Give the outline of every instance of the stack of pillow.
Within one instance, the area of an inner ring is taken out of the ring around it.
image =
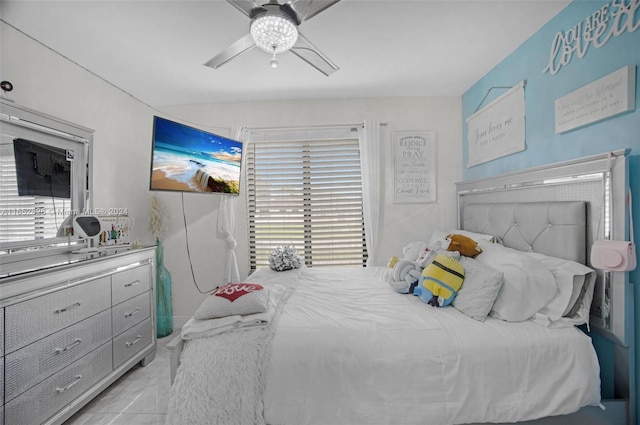
[[[477,257],[479,262],[502,272],[504,276],[504,284],[497,297],[491,311],[491,316],[508,321],[532,320],[547,327],[558,327],[578,325],[588,323],[590,308],[596,276],[595,271],[577,262],[544,255],[539,253],[518,251],[498,244],[482,244],[483,253]]]
[[[579,325],[588,322],[596,275],[593,270],[579,263],[538,253],[519,251],[499,245],[493,236],[459,230],[445,231],[435,230],[428,245],[440,240],[450,233],[461,234],[477,241],[483,252],[473,258],[461,256],[460,261],[465,271],[463,284],[452,302],[452,306],[473,319],[483,322],[488,315],[502,320],[515,322],[529,320],[548,327],[559,327]]]

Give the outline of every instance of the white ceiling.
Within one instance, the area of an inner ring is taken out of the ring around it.
[[[425,0],[343,0],[301,25],[300,31],[341,68],[328,78],[289,52],[279,55],[280,66],[276,69],[269,68],[270,56],[256,47],[215,70],[203,64],[249,31],[249,19],[224,0],[153,0],[135,1],[78,0],[68,1],[0,0],[0,15],[2,20],[142,101],[152,106],[277,99],[421,96],[459,96],[571,2],[567,0],[447,1]]]

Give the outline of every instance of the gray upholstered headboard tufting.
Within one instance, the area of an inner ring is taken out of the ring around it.
[[[466,205],[463,212],[462,228],[466,230],[496,236],[500,243],[508,247],[524,251],[531,251],[579,262],[584,264],[586,260],[587,246],[587,207],[584,201],[565,201],[563,202],[526,202],[522,203],[472,204]]]

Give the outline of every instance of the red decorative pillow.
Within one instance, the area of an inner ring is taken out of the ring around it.
[[[194,318],[201,320],[223,317],[233,315],[245,315],[264,312],[267,308],[268,298],[268,292],[262,285],[255,283],[234,283],[219,287],[212,292],[203,302],[199,307],[194,314]]]

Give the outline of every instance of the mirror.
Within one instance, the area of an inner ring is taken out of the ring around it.
[[[85,212],[88,208],[89,184],[89,153],[92,131],[68,122],[27,109],[2,99],[0,105],[0,172],[2,176],[0,192],[0,246],[2,254],[39,247],[68,243],[72,239],[78,239],[73,234],[73,227],[68,225],[68,218]]]

